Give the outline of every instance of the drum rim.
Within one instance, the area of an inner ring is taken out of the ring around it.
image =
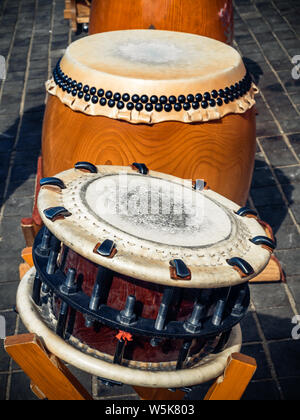
[[[240,325],[236,326],[232,331],[231,335],[224,351],[216,355],[209,356],[209,361],[205,364],[200,366],[173,372],[147,372],[122,366],[116,365],[97,359],[90,355],[86,354],[75,348],[56,335],[44,322],[31,297],[33,284],[36,271],[33,266],[25,275],[20,282],[17,293],[17,308],[21,318],[25,326],[30,332],[38,335],[44,342],[48,350],[57,357],[74,366],[90,374],[110,380],[115,381],[134,386],[141,386],[157,388],[179,388],[187,386],[195,386],[208,381],[214,379],[223,374],[228,362],[228,358],[232,353],[240,352],[242,344],[242,335]]]
[[[216,193],[210,190],[203,192],[207,197],[216,201],[230,211],[243,228],[237,231],[239,235],[230,245],[234,246],[235,251],[231,251],[229,258],[236,257],[247,257],[254,270],[253,274],[243,277],[225,262],[226,257],[220,256],[224,254],[224,250],[220,248],[218,264],[213,265],[210,259],[212,254],[216,255],[217,247],[209,254],[206,248],[201,249],[201,254],[194,254],[193,259],[189,259],[183,248],[179,247],[173,249],[164,256],[156,251],[153,257],[153,248],[147,253],[145,248],[138,254],[136,250],[142,244],[147,245],[146,241],[140,241],[129,246],[131,237],[129,234],[125,240],[116,236],[117,229],[112,231],[101,238],[96,236],[91,231],[91,225],[84,229],[84,223],[91,215],[86,211],[81,214],[81,219],[76,219],[77,205],[71,185],[75,184],[79,199],[81,188],[77,188],[77,183],[82,186],[94,177],[100,177],[106,174],[115,174],[126,171],[130,173],[137,173],[131,167],[107,166],[99,165],[97,174],[84,173],[79,170],[73,169],[63,172],[57,176],[66,184],[67,188],[58,192],[46,190],[42,187],[38,198],[38,208],[44,223],[52,233],[56,237],[75,252],[95,263],[117,272],[146,281],[163,285],[187,288],[213,288],[233,286],[248,281],[259,274],[268,264],[270,257],[269,251],[252,243],[251,238],[264,234],[264,230],[256,219],[236,215],[239,206]],[[69,204],[71,213],[74,204],[74,215],[63,220],[58,220],[53,223],[46,218],[42,211],[50,207],[62,206],[66,197],[72,197],[72,204]],[[192,277],[189,281],[178,279],[171,279],[169,262],[175,258],[182,258],[192,270]],[[99,240],[111,239],[116,242],[116,247],[121,249],[114,258],[105,258],[95,253],[94,249]],[[148,173],[158,178],[171,180],[172,182],[189,185],[192,189],[191,182],[169,175],[152,171]],[[199,258],[204,258],[200,266]],[[174,249],[178,249],[178,257]],[[88,219],[85,224],[91,223]],[[193,249],[188,249],[189,254]],[[233,252],[239,255],[231,255]]]

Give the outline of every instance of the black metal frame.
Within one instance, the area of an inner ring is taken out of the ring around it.
[[[133,335],[145,336],[155,338],[166,338],[190,340],[197,338],[212,338],[230,330],[242,320],[246,313],[250,302],[250,296],[248,284],[244,284],[230,288],[222,289],[224,293],[217,302],[214,315],[210,317],[199,318],[199,305],[202,306],[202,317],[203,315],[203,308],[206,304],[200,296],[195,302],[194,312],[186,322],[173,321],[167,322],[168,308],[171,302],[169,298],[175,288],[166,287],[157,319],[148,319],[134,316],[134,305],[129,301],[123,311],[119,311],[101,303],[97,310],[95,305],[90,304],[96,300],[96,296],[89,297],[75,284],[75,270],[70,269],[67,276],[55,265],[59,251],[59,241],[52,236],[52,245],[47,252],[41,249],[45,242],[45,237],[49,236],[49,231],[45,228],[37,235],[33,249],[33,260],[38,273],[35,281],[33,298],[36,303],[40,303],[41,282],[47,291],[52,291],[63,303],[59,321],[59,333],[63,336],[64,326],[60,324],[66,321],[65,313],[66,307],[71,308],[81,313],[90,321],[90,325],[96,322],[106,325],[113,329],[125,331]],[[231,313],[225,313],[225,307],[230,308]],[[49,237],[46,245],[49,246]],[[108,273],[114,274],[107,269]],[[232,293],[233,289],[237,290]]]

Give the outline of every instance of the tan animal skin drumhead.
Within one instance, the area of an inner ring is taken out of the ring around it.
[[[129,121],[133,123],[156,123],[164,121],[200,122],[218,119],[231,113],[243,114],[255,104],[254,95],[257,91],[247,73],[241,56],[234,48],[213,39],[191,34],[167,31],[127,30],[102,33],[83,38],[70,45],[55,70],[53,77],[46,85],[49,93],[56,96],[66,105],[75,111],[79,111],[89,115],[102,116]],[[162,110],[158,111],[149,103],[155,95],[158,99],[165,97]],[[232,88],[234,96],[230,101],[222,94],[218,98],[218,91]],[[201,98],[200,93],[208,104],[202,106],[200,99],[193,104],[195,98]],[[190,106],[175,107],[176,100],[178,105],[188,102]],[[128,103],[132,100],[134,107],[128,108]],[[106,103],[99,103],[101,99],[107,98]],[[129,95],[128,99],[123,99],[125,95]],[[77,89],[79,83],[82,89]],[[205,98],[207,92],[210,96]],[[189,102],[186,98],[192,98]]]
[[[259,274],[266,266],[270,258],[270,251],[250,241],[255,237],[265,235],[264,229],[256,219],[238,216],[239,206],[216,193],[210,190],[194,190],[190,181],[152,171],[145,175],[140,175],[132,167],[97,166],[97,173],[88,173],[72,169],[56,175],[64,184],[65,188],[60,190],[45,187],[41,189],[38,199],[38,208],[44,223],[55,236],[66,245],[87,259],[122,274],[153,283],[189,288],[217,288],[240,284]],[[107,199],[115,201],[122,207],[124,203],[133,193],[138,195],[137,185],[145,190],[147,195],[152,181],[161,187],[160,197],[168,196],[164,190],[170,183],[176,193],[173,197],[173,205],[182,191],[189,190],[189,199],[195,207],[200,203],[204,210],[201,218],[201,209],[199,218],[187,215],[188,205],[182,214],[177,215],[170,213],[162,214],[160,209],[156,215],[148,214],[142,214],[120,215],[111,210],[107,211],[103,205]],[[170,275],[170,260],[181,259],[191,272],[191,280],[173,279]],[[227,263],[231,258],[242,258],[252,266],[253,274],[242,278],[240,273]],[[104,194],[100,191],[109,185],[108,179],[114,179],[119,187],[125,177],[134,181],[127,194],[121,189],[121,201],[118,201],[118,189],[114,192],[114,187],[110,186]],[[112,258],[107,258],[95,252],[95,247],[107,240],[113,241],[117,252]],[[46,217],[46,210],[55,207],[64,207],[68,212],[67,217],[53,221]],[[97,208],[97,200],[103,203]],[[99,195],[96,188],[101,186]],[[164,220],[162,224],[160,217]]]

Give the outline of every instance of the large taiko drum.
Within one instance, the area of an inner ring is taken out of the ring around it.
[[[193,35],[164,31],[140,31],[108,32],[84,38],[70,45],[65,54],[54,70],[53,78],[46,83],[49,96],[44,119],[42,146],[44,176],[51,176],[72,166],[78,161],[89,161],[95,164],[127,165],[134,161],[141,161],[156,170],[187,179],[205,178],[212,189],[241,205],[246,203],[252,177],[256,147],[256,119],[254,94],[256,90],[238,52],[225,44],[211,39]]]
[[[78,162],[74,168],[42,181],[37,205],[46,227],[37,235],[33,251],[35,267],[24,277],[18,290],[17,307],[23,322],[29,330],[42,338],[50,351],[67,362],[102,378],[107,382],[115,381],[138,386],[160,388],[191,386],[207,381],[223,373],[229,354],[240,350],[241,342],[239,323],[246,314],[250,299],[248,281],[264,269],[275,245],[266,235],[250,209],[242,208],[211,190],[204,189],[201,181],[196,183],[148,170],[147,165],[135,163],[131,167],[95,166],[86,162]]]
[[[116,30],[137,29],[150,29],[165,30],[183,32],[196,34],[208,37],[231,44],[233,39],[233,9],[232,0],[128,0],[124,1],[116,0],[93,0],[91,9],[90,24],[89,28],[90,34]]]

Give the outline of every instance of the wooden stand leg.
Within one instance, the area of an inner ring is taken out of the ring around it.
[[[41,342],[35,334],[24,334],[5,338],[5,350],[9,354],[32,381],[31,388],[38,397],[50,400],[92,400],[91,396],[66,367],[56,356],[47,353]]]
[[[229,359],[227,367],[225,371],[224,377],[218,378],[207,394],[204,400],[235,400],[237,401],[241,399],[257,368],[256,360],[252,358],[239,353],[234,353]]]

